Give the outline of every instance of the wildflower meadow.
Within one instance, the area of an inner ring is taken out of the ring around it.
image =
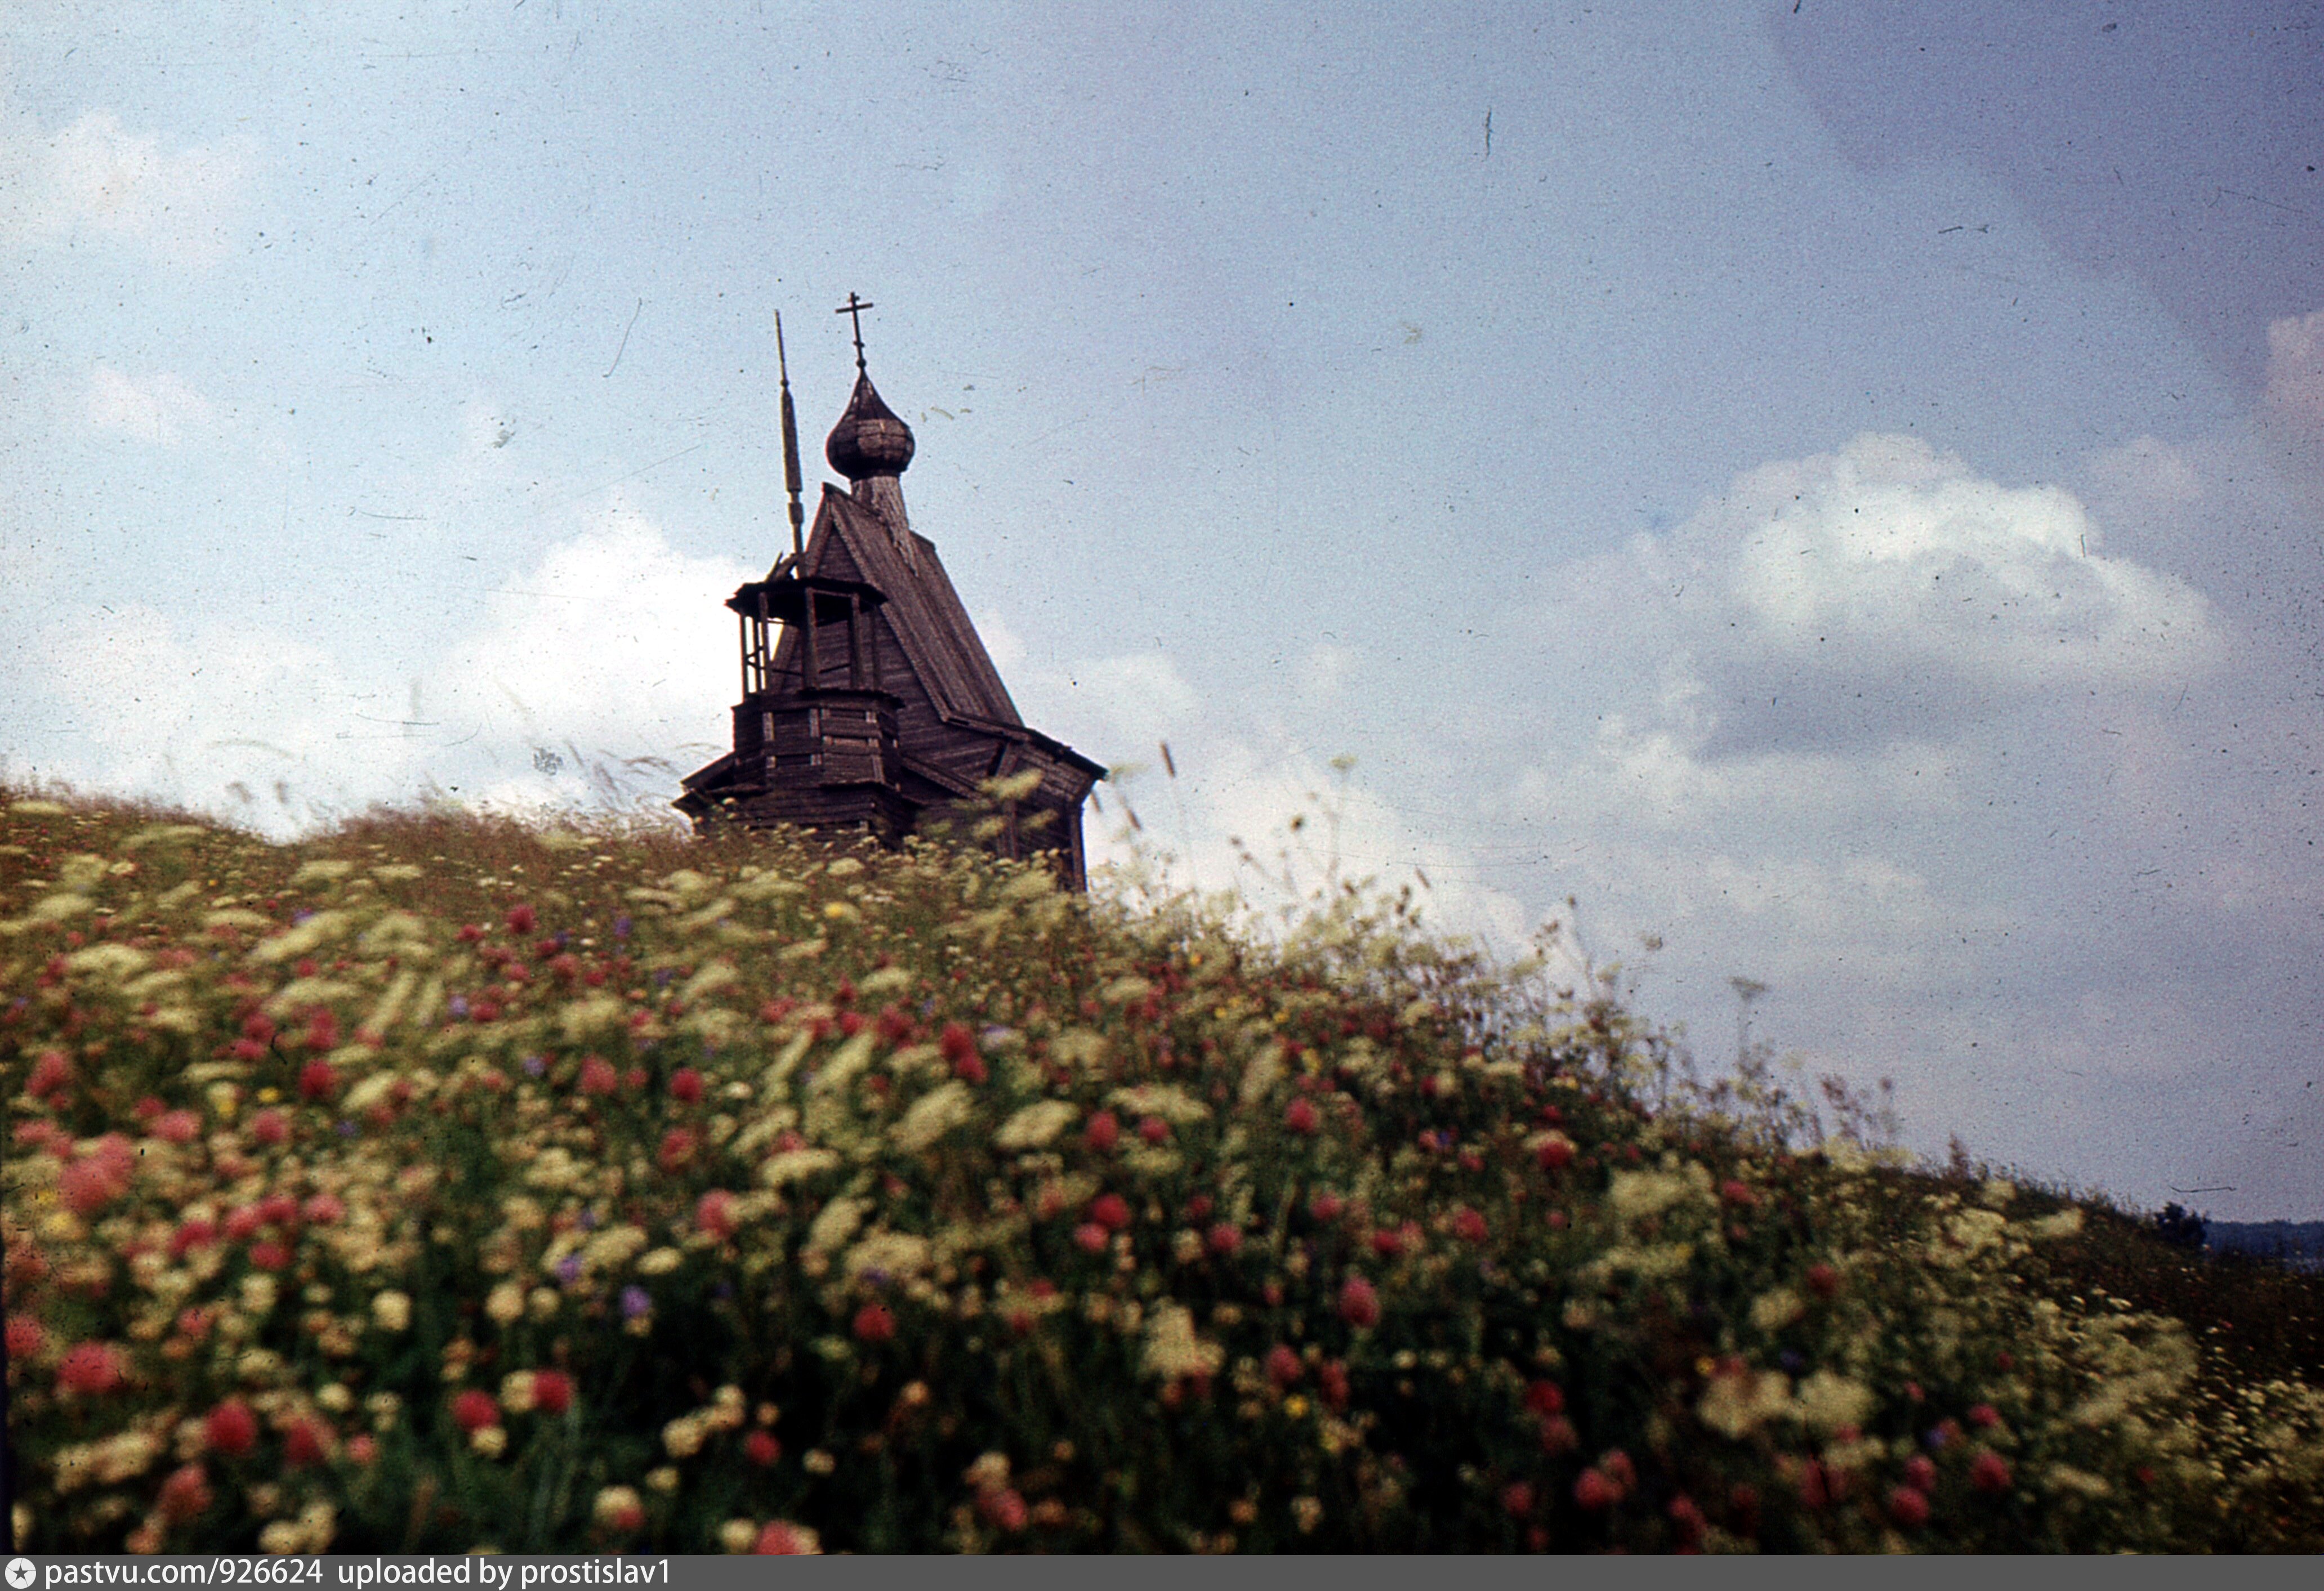
[[[1860,1132],[1833,1136],[1763,1073],[1674,1087],[1670,1044],[1592,979],[1562,993],[1536,967],[1496,968],[1423,932],[1406,898],[1328,887],[1272,933],[1167,893],[1062,894],[1045,869],[924,842],[893,852],[782,836],[703,840],[431,814],[377,816],[290,846],[176,815],[0,790],[0,1094],[6,1096],[5,1330],[16,1546],[27,1550],[2116,1551],[2324,1550],[2324,1410],[2313,1279],[2282,1278],[2262,1322],[2198,1319],[2200,1288],[2170,1291],[2119,1216],[1981,1170],[1904,1167]]]

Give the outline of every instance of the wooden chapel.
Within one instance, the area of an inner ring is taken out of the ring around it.
[[[811,532],[804,535],[796,421],[784,364],[780,399],[793,547],[763,579],[742,584],[724,604],[739,616],[742,687],[733,715],[733,750],[685,779],[677,805],[700,832],[723,821],[758,830],[787,824],[812,830],[867,832],[889,846],[948,821],[958,838],[970,839],[982,784],[999,777],[1031,786],[999,808],[999,831],[982,842],[1004,856],[1047,856],[1070,888],[1086,887],[1082,805],[1104,768],[1023,722],[930,541],[909,525],[899,482],[917,448],[911,430],[882,400],[865,371],[859,312],[872,307],[853,296],[840,312],[856,317],[857,382],[824,451],[848,489],[825,484]]]

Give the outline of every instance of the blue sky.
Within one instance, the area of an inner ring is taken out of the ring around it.
[[[1647,1013],[1687,1025],[1707,1062],[1732,1053],[1735,976],[1766,982],[1754,1031],[1816,1070],[1896,1079],[1909,1142],[2228,1217],[2324,1214],[2324,880],[2313,843],[2323,758],[2324,29],[2298,5],[1591,6],[1172,7],[1120,17],[1030,7],[498,4],[11,7],[0,29],[0,764],[12,775],[171,797],[280,832],[429,790],[515,805],[587,799],[591,764],[651,795],[715,750],[737,681],[720,598],[784,545],[770,318],[782,310],[809,452],[844,401],[853,353],[833,305],[862,292],[872,373],[920,443],[905,486],[1030,721],[1110,765],[1184,875],[1214,887],[1351,754],[1343,849],[1387,879],[1425,868],[1439,915],[1513,950],[1573,895],[1594,952],[1624,960]]]

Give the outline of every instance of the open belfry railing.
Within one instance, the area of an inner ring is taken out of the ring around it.
[[[779,785],[893,784],[897,770],[894,701],[885,692],[875,614],[887,598],[877,587],[858,578],[808,572],[797,430],[778,316],[786,487],[793,547],[764,579],[742,585],[725,604],[738,614],[742,693],[735,713],[735,750],[761,769],[758,777]],[[778,625],[792,631],[787,652]]]

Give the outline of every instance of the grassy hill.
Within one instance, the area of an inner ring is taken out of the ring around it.
[[[549,830],[442,814],[378,817],[291,847],[154,813],[0,792],[0,1091],[9,1101],[5,1196],[8,1380],[20,1546],[35,1550],[2307,1550],[2324,1548],[2324,1308],[2318,1278],[2202,1262],[2122,1214],[1975,1173],[1915,1172],[1802,1133],[1808,1115],[1761,1077],[1674,1086],[1663,1038],[1605,998],[1563,1000],[1431,942],[1398,901],[1332,891],[1280,936],[1239,933],[1184,900],[1087,901],[1057,894],[1046,873],[930,847],[903,852]]]

